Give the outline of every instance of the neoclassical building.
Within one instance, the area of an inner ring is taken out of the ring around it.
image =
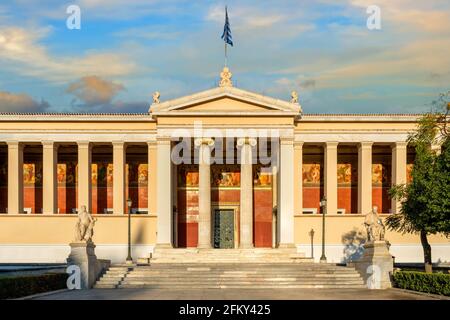
[[[320,255],[322,211],[326,212],[326,248],[329,261],[344,262],[358,253],[364,240],[363,216],[376,205],[383,218],[400,208],[387,194],[391,184],[408,183],[415,150],[406,144],[407,135],[416,127],[418,114],[314,114],[302,109],[294,92],[288,102],[233,87],[229,70],[223,70],[219,87],[165,102],[156,92],[147,114],[30,114],[0,113],[0,263],[33,262],[64,262],[70,250],[77,210],[83,205],[97,217],[94,239],[98,257],[120,262],[126,259],[128,209],[132,212],[131,223],[133,257],[147,256],[156,247],[188,248],[192,247],[224,249],[262,247],[270,248],[294,247],[310,256],[312,239],[316,260]],[[398,262],[421,262],[423,255],[419,237],[415,235],[404,235],[388,231],[386,237],[392,245],[390,250]],[[434,261],[450,261],[450,239],[437,235],[430,237]],[[327,206],[321,207],[320,203],[325,197]]]

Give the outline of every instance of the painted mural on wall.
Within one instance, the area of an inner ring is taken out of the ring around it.
[[[357,166],[353,163],[339,163],[337,166],[337,176],[338,184],[343,185],[353,185],[357,184],[358,180],[358,170]]]
[[[240,165],[214,165],[211,167],[212,183],[212,187],[240,187]]]
[[[411,183],[412,181],[412,172],[414,164],[413,163],[409,163],[408,165],[407,163],[406,169],[407,173],[406,171],[406,181],[407,183]]]
[[[23,180],[24,186],[37,185],[42,185],[42,164],[41,162],[37,162],[35,163],[24,163],[23,166]]]
[[[138,161],[133,161],[126,164],[127,179],[126,180],[130,186],[147,186],[148,184],[148,164],[146,163],[142,163]]]
[[[254,167],[253,174],[254,186],[257,187],[270,187],[272,184],[272,179],[271,168],[269,167],[264,167],[261,165],[257,165]]]
[[[303,182],[304,184],[313,185],[320,185],[321,177],[321,164],[316,162],[314,163],[303,163],[302,170]]]
[[[178,167],[178,187],[198,187],[199,177],[198,169],[198,165],[183,165]]]
[[[112,163],[102,162],[96,162],[98,163],[93,163],[91,167],[91,177],[92,185],[95,186],[112,187],[113,185],[113,165]]]
[[[57,182],[59,186],[72,186],[76,185],[77,181],[77,162],[75,161],[68,161],[64,163],[58,163],[57,166]]]
[[[389,164],[381,163],[373,163],[372,166],[372,184],[376,186],[381,186],[386,187],[391,185],[391,167]]]

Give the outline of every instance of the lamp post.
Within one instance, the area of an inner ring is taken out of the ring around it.
[[[128,220],[128,255],[126,261],[127,264],[132,264],[133,262],[131,254],[131,211],[132,201],[129,197],[127,201]]]
[[[309,233],[311,240],[311,258],[314,259],[314,233],[315,235],[314,229],[311,229]]]
[[[322,213],[322,254],[320,258],[320,262],[322,263],[326,263],[327,261],[327,259],[325,255],[325,216],[326,206],[327,202],[326,197],[323,197],[321,201],[320,200],[320,205]]]

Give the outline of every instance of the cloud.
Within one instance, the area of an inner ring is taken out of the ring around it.
[[[375,4],[373,0],[349,0],[350,4],[356,7],[366,8],[370,5],[376,4],[380,7],[382,20],[385,20],[392,23],[397,27],[409,32],[413,31],[417,32],[440,33],[450,33],[450,13],[448,9],[448,2],[436,0],[419,2],[415,0],[398,0],[394,1],[390,0],[377,0]]]
[[[0,112],[45,112],[50,106],[48,102],[44,100],[42,100],[39,102],[35,100],[27,94],[23,93],[18,94],[10,93],[11,92],[0,91]]]
[[[103,79],[97,76],[87,76],[89,77],[84,77],[72,83],[67,87],[66,92],[76,97],[72,101],[72,107],[78,112],[116,113],[144,113],[148,111],[149,105],[148,101],[126,101],[120,100],[114,101],[121,92],[126,90],[125,86],[122,84]]]
[[[98,107],[108,105],[110,105],[113,99],[120,91],[125,90],[125,87],[121,84],[110,82],[112,81],[105,80],[97,76],[87,76],[89,77],[84,77],[75,82],[71,83],[67,88],[66,92],[74,95],[79,102],[81,102],[81,105],[87,107]]]
[[[0,30],[0,62],[4,63],[5,68],[11,68],[18,73],[24,75],[37,77],[51,81],[66,82],[90,74],[96,74],[105,77],[112,77],[123,76],[129,74],[135,70],[135,65],[123,54],[103,52],[88,52],[77,57],[59,57],[50,54],[45,46],[39,42],[51,32],[52,28],[25,29],[18,27],[8,27]]]

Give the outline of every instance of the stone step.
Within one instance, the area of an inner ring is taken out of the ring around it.
[[[194,285],[189,285],[183,286],[177,285],[168,287],[163,285],[119,285],[118,288],[123,289],[139,288],[146,289],[169,289],[173,290],[178,289],[185,289],[183,290],[192,289],[304,289],[308,288],[315,289],[361,289],[367,287],[363,285],[329,284],[297,284],[293,285],[289,284],[289,285],[227,285],[206,285],[202,286]]]
[[[306,258],[304,259],[279,259],[275,261],[268,259],[210,259],[212,258],[206,259],[185,259],[183,260],[179,258],[168,259],[167,257],[163,259],[152,259],[150,263],[153,264],[161,263],[162,264],[168,264],[170,263],[174,264],[195,263],[199,264],[212,263],[253,263],[257,264],[264,263],[270,264],[285,263],[299,264],[313,261]]]
[[[137,264],[138,266],[143,265],[149,265],[150,263],[150,258],[138,258],[137,260]]]
[[[160,278],[173,278],[175,277],[180,278],[184,277],[195,278],[211,277],[232,278],[236,278],[245,277],[249,278],[254,277],[271,277],[275,276],[284,277],[294,277],[305,278],[318,277],[316,278],[325,277],[359,277],[359,273],[292,273],[255,273],[247,274],[249,273],[237,274],[215,273],[200,274],[184,273],[166,273],[168,274],[160,273],[156,274],[152,273],[142,273],[141,272],[128,274],[126,278],[135,277]],[[105,277],[105,279],[110,279],[119,280],[124,277]]]
[[[184,279],[169,280],[157,279],[126,279],[120,282],[120,284],[158,284],[170,286],[175,285],[185,285],[190,286],[190,285],[213,284],[269,284],[274,285],[290,283],[291,284],[327,284],[331,283],[348,284],[362,284],[364,283],[362,279],[355,278],[353,279],[303,279],[291,280],[287,278],[285,279],[230,279],[225,280],[213,279],[190,280]]]
[[[96,283],[94,286],[94,288],[99,289],[116,289],[118,287],[117,284],[110,284]]]
[[[239,261],[243,259],[219,259],[210,263],[203,261],[189,261],[183,264],[179,256],[175,259],[178,263],[155,263],[151,260],[151,265],[125,267],[120,265],[112,267],[96,284],[96,288],[153,288],[170,289],[247,288],[271,289],[276,288],[365,288],[364,282],[357,271],[353,268],[338,266],[334,264],[316,264],[311,261],[297,264],[293,264],[290,259],[279,259],[280,263],[261,263],[261,261],[251,261],[243,263]]]

